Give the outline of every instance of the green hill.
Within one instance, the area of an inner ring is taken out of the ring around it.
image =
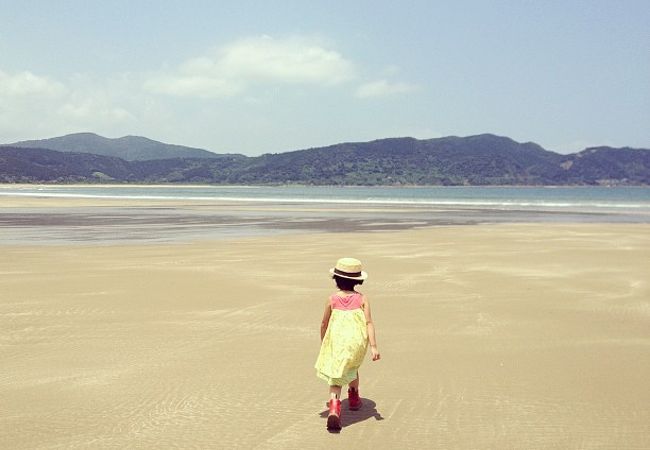
[[[206,150],[178,145],[168,144],[137,136],[129,136],[113,139],[103,137],[93,133],[77,133],[48,139],[24,141],[10,144],[6,146],[25,148],[41,148],[65,152],[86,153],[118,157],[128,161],[177,158],[212,158],[218,155]]]
[[[449,137],[425,140],[409,138],[395,138],[357,143],[345,143],[325,147],[251,157],[213,154],[210,158],[189,157],[131,161],[104,155],[0,146],[0,182],[107,182],[247,184],[364,185],[616,185],[650,185],[650,150],[640,149],[599,147],[566,156],[548,151],[533,143],[518,143],[509,138],[485,134],[471,137]]]
[[[379,185],[417,184],[448,185],[473,184],[546,184],[554,182],[561,174],[560,155],[545,150],[535,144],[520,144],[510,139],[487,134],[463,138],[453,137],[425,140],[406,138],[383,139],[365,143],[348,143],[313,149],[261,156],[253,161],[232,181],[246,183],[258,180],[271,183],[286,182],[316,184]]]

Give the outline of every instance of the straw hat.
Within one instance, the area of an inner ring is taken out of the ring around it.
[[[330,274],[349,279],[362,281],[368,278],[368,274],[361,270],[362,266],[360,261],[354,258],[345,257],[338,260],[335,267],[330,269]]]

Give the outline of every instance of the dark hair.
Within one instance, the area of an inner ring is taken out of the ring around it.
[[[363,280],[355,280],[342,277],[333,274],[333,278],[336,283],[337,287],[341,290],[348,291],[353,291],[355,286],[363,284]]]

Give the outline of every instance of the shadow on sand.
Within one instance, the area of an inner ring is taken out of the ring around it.
[[[348,405],[348,400],[346,399],[342,400],[341,405],[341,425],[343,429],[351,425],[373,418],[378,421],[385,420],[377,410],[375,402],[366,398],[362,398],[362,405],[360,409],[356,411],[349,410]],[[320,417],[326,419],[328,416],[329,410],[327,409],[320,413]],[[336,433],[340,431],[329,430],[331,432]]]

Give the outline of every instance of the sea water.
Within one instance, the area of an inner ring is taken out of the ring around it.
[[[294,186],[191,186],[77,185],[0,185],[0,244],[43,244],[139,242],[172,242],[273,234],[277,233],[378,231],[435,226],[506,223],[650,223],[650,187],[563,187],[555,188],[533,187],[316,187]],[[117,199],[101,205],[52,202],[39,202],[37,206],[24,205],[5,208],[10,197]],[[169,204],[148,203],[147,200],[171,200]],[[146,200],[140,203],[126,200]]]
[[[404,205],[430,207],[470,208],[494,210],[520,210],[574,212],[609,212],[650,213],[650,187],[423,187],[353,187],[289,186],[139,186],[125,185],[0,185],[0,205],[4,196],[139,199],[170,199],[175,200],[286,203],[382,205]]]

